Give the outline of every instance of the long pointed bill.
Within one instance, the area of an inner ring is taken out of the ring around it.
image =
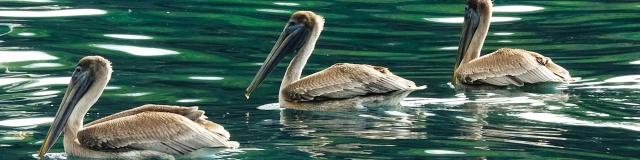
[[[87,70],[82,72],[73,72],[72,79],[68,87],[61,103],[59,109],[56,114],[54,120],[40,149],[38,154],[40,158],[43,158],[46,152],[48,152],[55,143],[65,127],[69,118],[76,106],[79,101],[89,89],[93,82],[93,77],[92,79]]]
[[[305,28],[304,24],[297,24],[291,23],[286,25],[283,31],[263,64],[259,70],[251,83],[245,91],[245,97],[249,100],[250,95],[261,83],[276,67],[277,65],[287,54],[295,52],[300,49],[306,40],[305,38],[308,32],[309,32],[307,28]]]
[[[471,8],[467,7],[466,9],[465,7],[465,14],[463,26],[461,36],[459,43],[457,57],[455,67],[456,68],[459,66],[465,54],[469,48],[470,43],[471,44],[472,40],[480,21],[480,17],[477,11],[473,8]]]

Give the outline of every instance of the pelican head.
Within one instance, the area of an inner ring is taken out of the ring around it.
[[[249,86],[245,91],[245,97],[249,99],[250,94],[258,87],[268,74],[272,72],[280,61],[289,54],[300,53],[303,47],[307,43],[314,33],[323,27],[324,22],[324,18],[310,11],[298,11],[293,14],[285,25],[283,30],[265,61]]]
[[[71,77],[71,80],[56,114],[54,120],[38,153],[41,158],[46,154],[55,143],[58,138],[66,127],[76,127],[72,129],[64,132],[77,131],[82,125],[82,119],[86,112],[97,100],[106,85],[106,82],[110,79],[111,71],[111,63],[107,60],[99,56],[88,56],[81,59],[77,65]]]
[[[489,27],[493,4],[492,4],[491,0],[468,0],[465,9],[465,13],[461,37],[458,48],[457,57],[455,68],[457,68],[463,60],[465,54],[469,54],[471,52],[475,52],[479,53],[481,49]]]

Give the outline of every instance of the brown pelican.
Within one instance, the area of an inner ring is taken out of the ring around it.
[[[279,100],[280,107],[307,110],[332,110],[339,109],[343,106],[357,106],[368,101],[373,101],[380,100],[380,97],[374,98],[368,96],[372,95],[377,95],[399,91],[413,90],[424,88],[422,87],[417,87],[413,82],[392,74],[387,68],[362,64],[352,64],[344,63],[336,64],[326,69],[300,79],[304,67],[313,51],[316,43],[323,29],[324,22],[324,18],[309,11],[298,11],[293,14],[284,28],[267,58],[257,73],[250,85],[245,92],[246,99],[251,94],[286,55],[295,53],[293,58],[288,66],[280,87]]]
[[[568,71],[556,64],[549,58],[537,53],[520,49],[502,48],[492,53],[480,57],[480,53],[490,25],[490,20],[492,16],[492,4],[491,0],[468,0],[465,10],[465,15],[461,38],[459,44],[458,53],[453,76],[452,83],[457,86],[461,84],[468,85],[484,85],[503,86],[512,85],[521,86],[527,83],[552,82],[567,82],[571,81],[571,77]]]
[[[230,134],[222,126],[207,120],[204,112],[196,107],[185,107],[161,105],[145,105],[108,116],[97,120],[83,126],[83,118],[91,106],[96,103],[110,79],[112,70],[109,61],[99,56],[88,56],[80,60],[72,75],[72,77],[53,122],[39,151],[39,157],[43,158],[45,154],[55,143],[58,137],[64,132],[64,150],[70,156],[89,158],[143,159],[144,158],[171,158],[175,155],[184,154],[205,147],[224,147],[235,148],[239,146],[237,142],[229,140]]]

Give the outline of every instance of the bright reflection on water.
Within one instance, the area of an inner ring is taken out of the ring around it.
[[[58,59],[57,57],[53,56],[41,51],[1,51],[0,49],[0,59],[0,63],[12,62],[33,61],[54,60]]]
[[[143,47],[134,46],[122,45],[102,44],[96,44],[92,46],[94,46],[100,48],[112,50],[119,51],[131,54],[131,55],[140,56],[157,56],[172,55],[179,54],[179,52],[170,50],[157,48]]]
[[[55,63],[34,63],[27,65],[21,67],[23,68],[42,68],[55,67],[59,67],[63,66],[63,64]]]
[[[63,9],[65,10],[61,10],[39,11],[14,11],[0,10],[0,17],[23,17],[27,18],[44,17],[57,17],[78,16],[100,15],[108,13],[106,11],[97,9]]]
[[[450,18],[424,18],[424,20],[440,23],[463,23],[464,19],[463,17],[452,17]],[[493,18],[492,16],[491,22],[505,22],[516,21],[521,20],[521,18],[515,17],[500,17],[494,16]]]
[[[298,3],[286,2],[275,2],[273,3],[277,5],[290,6],[299,6],[299,4]]]
[[[258,9],[256,10],[260,12],[264,12],[279,13],[292,13],[289,11],[285,10],[269,9]]]
[[[28,37],[37,35],[35,33],[25,32],[21,32],[23,33],[18,33],[19,36],[23,36]]]
[[[122,39],[140,40],[144,40],[153,39],[153,37],[146,36],[142,35],[138,35],[124,34],[105,34],[104,36],[113,38]]]
[[[553,114],[549,113],[521,113],[513,115],[525,119],[543,122],[552,123],[558,123],[570,125],[590,126],[595,127],[606,127],[619,128],[631,130],[636,131],[640,131],[640,123],[620,123],[598,122],[593,122],[584,120],[580,120],[562,115]]]
[[[482,53],[490,53],[501,47],[523,48],[543,54],[569,70],[577,80],[570,84],[549,84],[513,89],[454,91],[449,84],[464,13],[464,1],[366,1],[362,0],[318,1],[213,1],[188,0],[173,2],[101,1],[97,3],[81,1],[47,0],[0,0],[0,120],[0,159],[36,159],[38,149],[57,110],[77,61],[86,55],[101,55],[111,60],[114,72],[111,80],[101,98],[85,117],[86,122],[147,103],[198,106],[211,120],[223,125],[242,146],[238,149],[203,149],[177,159],[479,159],[632,159],[640,156],[640,47],[638,1],[495,1],[494,16]],[[290,14],[297,10],[313,10],[326,18],[325,28],[303,73],[310,74],[337,63],[345,62],[386,66],[395,74],[429,87],[424,90],[413,92],[398,106],[360,107],[350,112],[319,112],[284,110],[277,103],[280,80],[291,56],[286,57],[248,100],[242,94],[264,60]],[[62,140],[52,147],[51,158],[64,159]]]
[[[26,118],[22,119],[12,119],[4,120],[0,121],[0,126],[13,127],[20,127],[37,125],[41,124],[50,123],[53,121],[53,118]]]
[[[515,34],[516,33],[504,32],[496,32],[498,33],[493,33],[494,35],[503,36],[507,36]]]
[[[2,2],[27,2],[40,3],[55,2],[51,0],[2,0]]]
[[[213,77],[197,76],[191,76],[193,77],[189,77],[189,79],[200,80],[206,80],[211,81],[222,80],[225,78],[221,77]]]
[[[494,6],[493,11],[494,12],[530,12],[542,10],[545,8],[541,7],[533,6],[521,5],[510,5],[506,6]]]

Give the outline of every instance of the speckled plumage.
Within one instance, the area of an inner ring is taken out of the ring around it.
[[[456,64],[453,75],[453,84],[458,85],[462,84],[467,85],[484,85],[505,86],[510,85],[521,86],[528,83],[553,82],[571,82],[571,77],[568,71],[562,67],[556,64],[549,58],[538,53],[520,49],[502,48],[492,53],[480,57],[480,52],[489,29],[492,13],[492,2],[489,0],[468,0],[463,30],[463,34],[460,43],[458,55],[459,60]],[[472,31],[466,30],[474,27],[478,28]],[[464,42],[464,40],[469,40],[468,38],[472,38],[470,41]]]
[[[395,75],[386,68],[382,67],[363,64],[338,63],[328,68],[298,80],[282,89],[281,92],[287,101],[295,101],[299,102],[306,101],[334,99],[343,99],[372,94],[378,94],[387,93],[400,90],[406,90],[415,89],[416,85],[411,81],[405,79]]]
[[[502,48],[494,52],[472,60],[468,63],[461,64],[459,68],[454,72],[456,80],[465,84],[485,83],[499,86],[512,85],[521,86],[525,83],[554,82],[567,82],[571,80],[569,73],[563,68],[555,63],[549,58],[541,55],[537,53],[519,49]]]
[[[87,125],[77,133],[78,140],[82,146],[98,150],[106,150],[126,148],[145,150],[153,150],[171,154],[184,154],[200,148],[209,147],[238,147],[237,142],[229,142],[229,133],[221,126],[205,119],[204,112],[196,107],[187,107],[160,105],[146,105],[118,113],[95,121]]]

